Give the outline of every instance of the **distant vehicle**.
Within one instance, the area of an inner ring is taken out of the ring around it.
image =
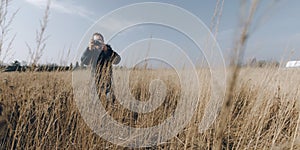
[[[286,65],[286,68],[300,68],[300,61],[288,61]]]

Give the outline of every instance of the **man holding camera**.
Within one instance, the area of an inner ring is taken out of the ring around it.
[[[105,93],[107,97],[107,99],[110,95],[111,90],[112,74],[112,64],[117,64],[120,62],[121,58],[111,47],[110,45],[104,43],[104,37],[99,33],[94,33],[89,45],[83,54],[82,58],[81,56],[81,61],[82,65],[91,65],[93,75],[95,75],[95,81],[97,89],[98,94],[100,95]]]

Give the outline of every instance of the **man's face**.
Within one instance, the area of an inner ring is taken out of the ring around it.
[[[94,35],[93,39],[96,41],[100,42],[102,44],[98,45],[95,45],[95,48],[98,49],[102,49],[103,50],[105,45],[104,42],[104,41],[100,35]]]
[[[100,35],[94,35],[93,39],[94,37],[94,40],[101,42],[99,43],[104,43],[104,41]]]

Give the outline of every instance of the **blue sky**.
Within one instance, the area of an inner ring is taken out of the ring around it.
[[[75,62],[78,58],[81,52],[77,48],[82,38],[88,29],[100,18],[106,14],[120,7],[131,4],[150,1],[136,0],[115,0],[111,1],[103,0],[89,0],[85,1],[75,0],[53,0],[51,6],[50,19],[46,34],[50,36],[48,40],[45,52],[40,62],[47,63],[53,62],[58,63],[62,62],[66,63]],[[300,1],[294,0],[285,0],[277,2],[269,0],[263,0],[259,6],[255,21],[259,25],[257,29],[252,32],[246,50],[246,59],[250,58],[265,59],[269,60],[273,59],[277,60],[300,59],[300,19],[300,11],[298,8],[300,5]],[[9,8],[13,11],[19,8],[20,9],[11,27],[10,35],[16,33],[16,38],[13,46],[14,56],[9,61],[16,59],[21,61],[23,60],[28,61],[29,59],[26,42],[34,48],[35,33],[39,26],[39,20],[42,18],[47,0],[14,0]],[[231,1],[225,1],[221,20],[219,26],[217,39],[224,54],[225,60],[229,57],[230,51],[233,47],[235,31],[239,28],[240,0],[233,0]],[[166,39],[176,43],[178,39],[184,40],[180,34],[163,27],[152,25],[143,25],[127,31],[117,37],[113,40],[109,42],[116,51],[120,52],[128,45],[138,40],[149,37]],[[216,3],[216,0],[192,0],[188,2],[180,0],[167,0],[161,1],[153,0],[150,2],[161,2],[175,5],[185,9],[195,15],[200,19],[209,27]],[[189,49],[194,49],[193,44],[186,42],[180,45]],[[69,58],[66,58],[68,47],[71,47],[71,52]],[[118,25],[118,22],[112,22],[112,28]],[[258,22],[261,15],[265,18],[262,22]],[[191,56],[199,55],[192,52],[188,53]],[[140,11],[141,15],[149,13]]]

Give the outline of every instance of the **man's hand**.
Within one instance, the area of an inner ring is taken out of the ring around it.
[[[105,43],[101,42],[101,44],[96,44],[95,46],[95,42],[92,38],[89,43],[89,50],[100,49],[106,51],[107,49],[107,47]]]
[[[105,43],[102,48],[103,51],[106,51],[107,49],[107,47]]]
[[[89,50],[93,50],[94,48],[94,40],[92,38],[89,43]]]

